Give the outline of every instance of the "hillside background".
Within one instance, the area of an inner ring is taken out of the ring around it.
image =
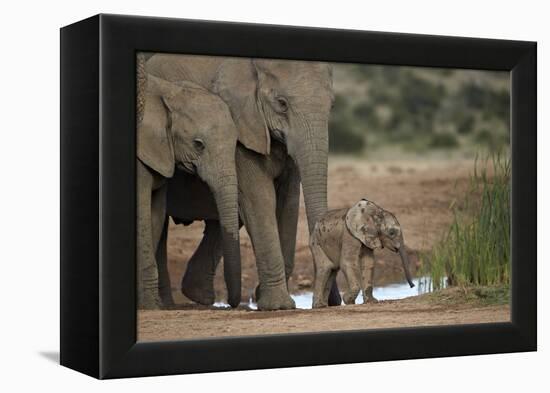
[[[330,153],[362,155],[375,152],[397,150],[404,154],[421,155],[440,152],[470,156],[481,152],[503,150],[509,146],[509,109],[510,77],[508,72],[391,66],[348,64],[333,64],[333,76],[335,100],[330,127]]]

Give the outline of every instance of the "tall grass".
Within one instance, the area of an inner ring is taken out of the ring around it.
[[[448,285],[508,285],[510,278],[510,182],[511,168],[509,158],[499,153],[475,162],[474,171],[470,178],[470,186],[462,205],[453,204],[454,219],[448,232],[429,254],[424,256],[424,272],[430,276],[435,289],[443,287],[446,276]]]

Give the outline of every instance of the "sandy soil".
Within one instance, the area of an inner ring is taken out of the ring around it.
[[[367,197],[395,214],[403,227],[407,246],[411,251],[411,261],[415,267],[418,263],[417,252],[430,249],[448,227],[452,217],[449,206],[467,190],[469,173],[473,167],[473,160],[436,160],[380,161],[373,163],[368,161],[331,157],[329,165],[328,200],[330,209],[349,207],[363,197]],[[179,286],[188,261],[200,241],[204,225],[201,221],[188,226],[171,224],[168,243],[169,267],[174,298],[178,304],[186,304],[190,302],[180,293]],[[303,199],[301,205],[294,272],[289,282],[291,292],[310,289],[313,281],[313,266],[308,244],[307,224],[304,211]],[[254,256],[251,243],[246,231],[241,229],[241,242],[243,290],[242,294],[243,302],[248,300],[257,284],[257,275]],[[377,261],[375,273],[375,285],[381,285],[403,279],[403,274],[398,255],[383,250],[376,253]],[[220,264],[215,283],[217,300],[225,299],[225,285],[223,281],[222,264]]]
[[[252,311],[243,308],[234,310],[192,306],[178,310],[164,311],[138,311],[139,324],[138,341],[175,340],[219,337],[312,332],[404,327],[467,324],[510,321],[510,308],[507,304],[485,305],[481,302],[468,300],[456,289],[443,291],[446,296],[429,294],[397,301],[385,301],[374,304],[345,306],[311,310],[299,310],[270,312]]]

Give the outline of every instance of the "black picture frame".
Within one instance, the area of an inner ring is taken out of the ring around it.
[[[536,303],[536,42],[531,42],[276,26],[101,14],[62,28],[61,33],[61,364],[97,378],[110,378],[329,364],[528,351],[537,349]],[[136,343],[135,200],[135,67],[137,51],[313,60],[337,62],[503,70],[511,72],[512,218],[512,270],[511,323],[504,323],[261,336]]]

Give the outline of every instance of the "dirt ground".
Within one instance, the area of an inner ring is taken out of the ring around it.
[[[320,309],[266,312],[248,310],[243,307],[236,310],[222,309],[200,306],[187,306],[179,310],[163,311],[138,311],[139,325],[138,340],[143,341],[174,340],[237,336],[350,330],[423,326],[430,326],[506,322],[510,321],[510,308],[508,304],[485,304],[481,299],[465,295],[460,289],[449,289],[437,294],[428,294],[396,301],[385,301],[374,304],[360,305],[350,305]]]
[[[450,207],[452,203],[464,193],[468,186],[469,174],[473,167],[473,160],[457,159],[458,160],[424,159],[401,161],[379,161],[375,163],[364,160],[331,157],[329,161],[328,192],[329,209],[336,209],[351,206],[360,199],[366,197],[395,214],[402,226],[407,247],[410,251],[410,257],[413,273],[419,262],[417,256],[419,251],[429,250],[448,228],[452,218]],[[168,247],[169,269],[174,300],[179,304],[190,303],[180,292],[180,283],[188,261],[201,239],[204,225],[201,221],[188,226],[170,224]],[[289,282],[290,291],[294,293],[310,289],[313,283],[313,265],[308,243],[307,223],[302,197],[301,199],[299,222],[294,272]],[[257,284],[257,274],[252,245],[244,227],[241,231],[242,276],[242,301],[248,301]],[[399,256],[384,250],[376,251],[375,285],[382,285],[404,279]],[[223,261],[218,268],[215,282],[216,298],[224,301],[226,294],[225,285],[222,272]]]

